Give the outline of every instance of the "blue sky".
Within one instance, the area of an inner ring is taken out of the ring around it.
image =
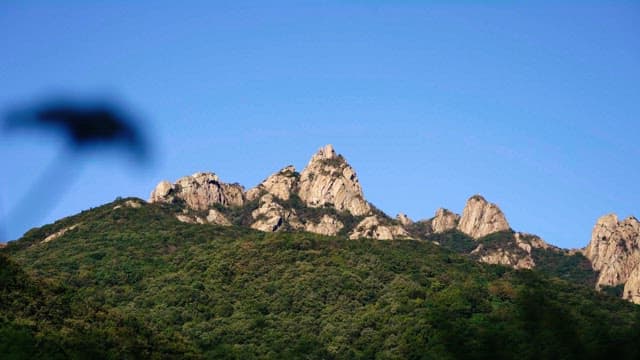
[[[356,169],[368,200],[392,216],[401,211],[415,219],[430,218],[439,206],[460,212],[469,196],[479,193],[502,208],[514,229],[534,233],[561,247],[584,247],[597,217],[610,212],[640,216],[640,129],[640,3],[585,1],[454,2],[398,1],[236,2],[114,1],[2,1],[0,9],[0,112],[56,94],[115,99],[142,120],[154,145],[154,162],[142,168],[114,154],[87,153],[67,162],[77,175],[64,179],[69,189],[46,215],[35,219],[13,219],[2,224],[5,238],[16,238],[28,229],[126,195],[146,198],[157,182],[201,171],[214,171],[225,181],[252,187],[285,165],[292,164],[301,169],[320,146],[331,142]],[[0,134],[0,151],[5,165],[0,178],[0,214],[7,216],[65,145],[53,135],[24,133]]]

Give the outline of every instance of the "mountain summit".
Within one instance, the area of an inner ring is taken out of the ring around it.
[[[183,222],[198,223],[213,223],[221,225],[242,225],[266,232],[289,230],[302,230],[327,235],[343,234],[353,239],[364,237],[386,240],[406,238],[419,238],[424,235],[457,230],[477,240],[490,234],[511,230],[507,220],[497,205],[490,203],[479,195],[472,196],[468,201],[461,216],[444,209],[439,209],[433,219],[413,222],[405,215],[392,219],[367,201],[355,171],[342,155],[337,153],[331,144],[321,147],[313,156],[300,174],[290,165],[269,176],[258,185],[246,191],[241,185],[224,183],[212,172],[201,172],[181,178],[174,183],[162,180],[151,193],[150,202],[172,204],[180,210],[176,217]]]
[[[332,145],[326,145],[314,155],[300,175],[298,190],[298,195],[307,206],[313,207],[332,206],[338,211],[346,211],[355,216],[361,216],[370,213],[371,207],[365,199],[355,171],[346,161],[343,156],[336,153]]]
[[[233,224],[229,217],[237,217],[235,225],[247,225],[255,229],[268,232],[288,230],[302,230],[327,235],[345,234],[352,238],[367,237],[386,240],[410,237],[408,232],[401,224],[374,208],[365,198],[355,170],[348,163],[344,157],[336,152],[330,144],[319,149],[312,157],[302,172],[298,173],[294,166],[287,166],[265,179],[261,183],[245,192],[243,187],[237,184],[225,184],[214,173],[197,173],[191,176],[184,177],[173,183],[161,181],[151,193],[150,202],[180,205],[182,211],[175,216],[181,221],[195,223]]]

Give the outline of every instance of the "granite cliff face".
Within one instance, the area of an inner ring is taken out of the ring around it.
[[[151,194],[150,198],[150,202],[159,202],[170,203],[176,201],[184,201],[189,208],[196,210],[206,210],[215,204],[219,204],[225,206],[242,206],[245,201],[244,188],[238,184],[228,184],[221,182],[217,175],[213,173],[200,172],[192,175],[181,178],[173,184],[167,181],[163,181],[158,184]]]
[[[584,252],[585,256],[591,261],[594,270],[599,271],[599,275],[596,286],[598,288],[602,286],[613,286],[625,284],[624,297],[640,303],[640,222],[634,217],[629,217],[620,222],[616,214],[608,214],[599,219],[594,227],[591,240]]]
[[[295,191],[298,185],[299,175],[294,167],[290,165],[284,168],[278,172],[270,176],[257,186],[247,191],[246,198],[249,201],[256,199],[261,193],[265,192],[277,197],[285,201],[289,200],[291,196]]]
[[[541,249],[567,255],[560,249],[551,246],[538,236],[524,233],[517,232],[509,236],[504,236],[511,241],[497,245],[495,244],[486,245],[482,242],[470,253],[480,261],[485,263],[503,265],[519,269],[533,269],[536,265],[533,254],[533,249]]]
[[[337,235],[344,226],[342,222],[334,217],[324,214],[318,223],[310,221],[305,224],[305,231],[326,235],[332,236]]]
[[[372,238],[380,240],[390,240],[400,238],[409,238],[410,236],[406,229],[402,225],[389,224],[385,224],[385,221],[377,215],[373,215],[365,218],[359,223],[349,237],[350,239],[367,238]]]
[[[508,231],[510,227],[504,215],[497,205],[487,202],[481,195],[473,195],[467,202],[457,228],[462,232],[476,239],[486,236],[490,234],[502,231]]]
[[[346,161],[342,155],[337,154],[332,145],[326,145],[314,154],[304,170],[299,174],[293,166],[288,166],[267,178],[258,185],[245,192],[240,185],[223,183],[214,173],[199,173],[179,179],[175,184],[165,181],[158,184],[151,194],[150,202],[163,203],[184,203],[185,209],[175,216],[181,221],[192,223],[211,223],[221,225],[231,225],[228,215],[222,210],[234,207],[246,207],[250,215],[243,223],[257,230],[268,232],[287,230],[302,230],[327,235],[335,235],[342,231],[351,238],[368,237],[379,239],[405,238],[410,236],[404,227],[412,222],[406,215],[395,222],[380,212],[374,212],[372,207],[365,199],[355,171]],[[345,230],[345,216],[353,225]],[[208,210],[206,216],[201,213]]]
[[[251,214],[255,222],[250,226],[254,229],[267,232],[272,232],[281,230],[288,225],[293,230],[298,230],[304,227],[300,221],[299,221],[295,210],[286,208],[274,200],[274,196],[270,194],[266,194],[260,198],[260,206],[255,210]]]
[[[414,223],[413,222],[407,215],[403,213],[399,213],[398,215],[397,213],[396,220],[403,226],[409,226]]]
[[[329,204],[339,211],[347,211],[353,215],[360,216],[367,214],[371,211],[371,207],[364,197],[362,190],[355,172],[342,156],[337,154],[331,145],[327,145],[315,154],[300,175],[298,190],[298,195],[308,207],[320,207]]]
[[[625,285],[623,291],[623,298],[633,302],[640,305],[640,266],[636,266],[631,272]]]
[[[441,233],[452,230],[456,229],[460,220],[460,216],[448,210],[443,208],[439,208],[436,212],[434,218],[431,219],[431,228],[434,233]]]
[[[151,194],[150,201],[160,203],[183,203],[186,207],[175,216],[182,222],[206,224],[232,225],[227,209],[245,207],[248,214],[241,223],[261,231],[270,232],[286,230],[302,230],[327,235],[346,234],[350,239],[369,238],[384,240],[413,238],[409,230],[415,223],[407,216],[401,213],[394,220],[374,208],[366,200],[355,172],[342,155],[337,154],[331,145],[325,145],[315,154],[300,174],[293,166],[288,166],[267,178],[258,185],[245,192],[241,185],[223,183],[214,173],[199,173],[181,178],[173,184],[166,181],[159,183]],[[442,233],[456,229],[474,238],[479,238],[497,232],[508,230],[509,226],[499,208],[478,195],[469,199],[464,210],[462,217],[445,209],[439,209],[433,218],[427,221],[427,233]],[[482,252],[482,261],[522,267],[514,259],[516,255],[494,250],[483,249],[480,245],[477,252]],[[351,225],[346,229],[345,220]]]

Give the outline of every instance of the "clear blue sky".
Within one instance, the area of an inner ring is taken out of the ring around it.
[[[155,146],[155,162],[141,170],[113,155],[87,154],[77,161],[78,176],[69,178],[70,192],[42,219],[4,224],[5,237],[16,238],[29,228],[126,195],[147,198],[155,183],[200,171],[214,171],[224,180],[251,187],[289,163],[301,169],[320,146],[331,142],[356,169],[368,200],[392,216],[401,210],[414,219],[430,218],[439,206],[461,212],[467,197],[479,192],[502,208],[514,229],[538,234],[561,247],[580,247],[587,244],[595,219],[608,212],[640,215],[640,2],[558,1],[479,2],[375,1],[258,2],[122,1],[8,1],[0,2],[0,111],[53,94],[78,94],[119,99],[144,121]],[[63,146],[53,135],[0,134],[0,151],[4,165],[0,182],[0,212],[5,215],[21,198]]]

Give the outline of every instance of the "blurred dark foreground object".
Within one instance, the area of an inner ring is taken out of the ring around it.
[[[55,101],[41,104],[10,112],[6,118],[4,129],[9,131],[23,128],[59,130],[75,151],[95,145],[102,145],[113,146],[124,149],[141,161],[147,160],[148,154],[147,145],[131,117],[122,110],[113,105],[102,103],[91,103],[83,104],[78,102],[64,101]]]
[[[83,160],[91,159],[78,156],[86,150],[117,150],[124,151],[124,155],[131,156],[138,165],[143,165],[151,159],[148,144],[135,124],[132,117],[128,115],[121,109],[112,104],[104,103],[77,102],[64,100],[41,103],[11,111],[6,115],[2,132],[14,132],[19,129],[50,130],[58,131],[68,144],[57,157],[43,172],[12,211],[7,214],[4,224],[34,224],[50,210],[72,184],[75,176],[79,173]],[[0,231],[0,241],[5,240],[3,235]],[[97,155],[91,151],[90,156]]]

